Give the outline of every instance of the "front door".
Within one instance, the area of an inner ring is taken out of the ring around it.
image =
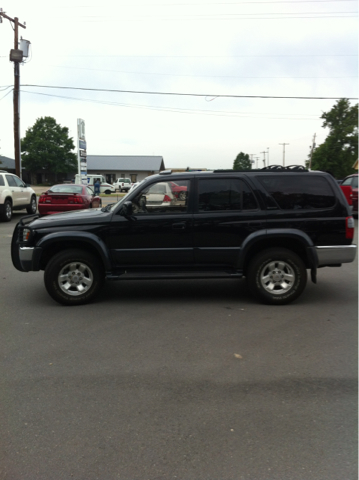
[[[132,266],[165,267],[170,265],[178,267],[192,265],[194,262],[192,233],[193,215],[189,212],[190,182],[188,179],[187,184],[188,194],[185,199],[180,200],[172,193],[170,182],[161,181],[146,186],[130,197],[132,202],[133,212],[132,218],[128,219],[119,213],[113,217],[109,242],[113,263],[119,268]]]

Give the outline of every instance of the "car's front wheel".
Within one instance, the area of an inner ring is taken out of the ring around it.
[[[306,286],[307,278],[307,274],[305,266],[300,257],[295,253],[287,249],[277,248],[273,248],[264,251],[255,256],[249,265],[248,269],[247,280],[250,291],[254,296],[264,303],[271,304],[286,304],[291,302],[300,296]]]
[[[33,195],[31,198],[31,200],[30,204],[26,209],[28,214],[36,214],[37,208],[36,196]]]
[[[53,299],[59,303],[66,305],[81,305],[90,302],[98,293],[104,282],[105,276],[103,267],[97,258],[93,255],[85,251],[74,249],[64,251],[59,253],[51,259],[46,267],[44,276],[45,286],[48,292]]]
[[[111,192],[110,190],[106,190],[104,193],[108,195],[112,193]]]

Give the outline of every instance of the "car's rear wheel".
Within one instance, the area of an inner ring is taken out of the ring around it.
[[[108,195],[112,193],[111,192],[110,190],[106,190],[104,193]]]
[[[30,204],[26,209],[28,214],[36,214],[37,208],[36,196],[34,194],[31,198],[31,200]]]
[[[11,200],[7,199],[4,204],[4,208],[1,214],[1,219],[6,222],[10,221],[12,217],[12,205]]]
[[[186,193],[185,191],[181,191],[178,196],[179,200],[185,200],[186,198]]]
[[[247,282],[251,293],[257,298],[264,303],[271,304],[286,304],[291,302],[300,296],[306,286],[307,278],[307,273],[304,263],[298,255],[288,249],[276,248],[272,248],[264,251],[255,256],[251,262],[248,268]]]
[[[59,303],[66,305],[81,305],[89,302],[96,296],[103,284],[105,276],[103,267],[97,258],[93,255],[85,251],[75,249],[62,251],[52,258],[46,267],[44,277],[45,285],[48,292],[53,299]]]

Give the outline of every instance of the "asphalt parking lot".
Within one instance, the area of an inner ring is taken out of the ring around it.
[[[22,273],[15,270],[10,259],[11,233],[23,213],[15,212],[11,223],[0,223],[1,284],[0,295],[1,387],[0,480],[120,479],[125,480],[163,479],[210,480],[357,480],[357,384],[358,262],[319,270],[317,286],[309,281],[304,294],[293,304],[280,307],[259,305],[248,296],[244,280],[108,282],[94,304],[78,307],[64,307],[56,304],[45,291],[42,272]]]

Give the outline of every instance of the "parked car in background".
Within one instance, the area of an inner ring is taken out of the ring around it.
[[[67,184],[62,184],[58,185],[55,185],[41,195],[39,199],[38,206],[39,213],[42,215],[46,215],[69,211],[89,209],[90,208],[98,208],[102,206],[102,202],[100,197],[95,195],[93,190],[91,187],[83,185]]]
[[[0,170],[0,219],[3,221],[11,221],[13,210],[19,210],[26,209],[28,214],[35,214],[37,210],[36,197],[35,191],[28,185],[23,182],[20,178],[15,175],[3,170]]]
[[[180,200],[185,200],[187,195],[187,187],[185,186],[178,185],[177,183],[173,182],[169,182],[172,192],[175,196],[177,198]]]
[[[353,214],[357,216],[358,214],[358,174],[354,174],[347,176],[342,182],[340,187],[351,186],[352,190],[352,198]]]
[[[121,192],[127,192],[130,190],[132,183],[130,179],[128,178],[119,178],[113,183],[113,187]]]

